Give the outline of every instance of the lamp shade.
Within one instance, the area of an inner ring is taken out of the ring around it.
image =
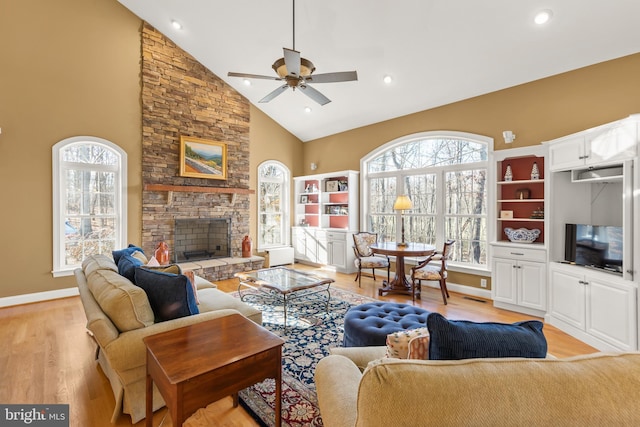
[[[413,204],[410,198],[406,195],[401,195],[399,196],[398,196],[394,203],[393,208],[395,210],[406,210],[411,209],[413,208]]]

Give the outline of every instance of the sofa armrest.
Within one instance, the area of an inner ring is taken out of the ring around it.
[[[362,375],[360,370],[353,361],[342,355],[330,355],[320,360],[316,367],[315,374],[315,380],[318,403],[324,426],[329,427],[340,427],[355,426],[357,414],[356,408],[357,404],[359,385]]]
[[[386,346],[369,346],[367,347],[335,347],[330,349],[330,354],[344,356],[348,358],[363,372],[371,361],[385,357],[386,353]]]
[[[146,365],[146,347],[143,341],[143,338],[163,332],[209,320],[234,314],[239,314],[238,311],[230,309],[223,309],[221,310],[207,312],[157,323],[147,327],[121,333],[118,338],[109,343],[104,349],[106,357],[114,370],[121,372]]]

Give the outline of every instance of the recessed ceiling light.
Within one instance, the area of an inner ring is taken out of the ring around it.
[[[390,84],[393,80],[391,76],[387,75],[385,76],[384,76],[383,80],[385,84]]]
[[[176,20],[172,20],[171,23],[174,28],[178,30],[181,30],[183,28],[181,24],[177,21]]]
[[[249,86],[251,85],[251,81],[249,79],[245,79],[244,78],[243,83],[245,86]]]
[[[312,110],[311,107],[307,106],[304,109],[305,113],[309,113],[313,111]]]
[[[546,9],[539,12],[535,15],[534,22],[539,25],[542,25],[548,22],[551,18],[553,14],[551,10]]]

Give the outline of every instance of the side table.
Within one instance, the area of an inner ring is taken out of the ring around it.
[[[395,276],[390,282],[384,281],[383,286],[379,288],[378,293],[381,296],[388,293],[412,294],[412,284],[406,279],[405,262],[405,257],[410,256],[427,256],[432,254],[435,250],[435,246],[427,244],[417,243],[408,243],[404,246],[394,242],[388,242],[384,243],[379,243],[369,246],[374,254],[379,254],[396,257],[396,269]]]
[[[198,409],[231,394],[235,408],[238,403],[238,391],[250,386],[267,378],[274,378],[276,386],[275,417],[275,426],[281,426],[281,397],[282,389],[281,378],[282,374],[281,359],[283,339],[239,314],[233,314],[150,336],[143,339],[147,349],[146,410],[146,427],[152,427],[152,415],[153,383],[155,383],[166,403],[174,426],[182,426],[183,422]]]

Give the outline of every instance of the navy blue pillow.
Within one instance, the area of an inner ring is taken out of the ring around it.
[[[160,322],[177,318],[184,317],[199,313],[192,287],[188,278],[184,275],[180,275],[145,269],[144,267],[137,267],[135,270],[135,284],[143,289],[146,293],[150,303],[156,322]]]
[[[128,254],[119,257],[118,268],[118,273],[123,276],[130,280],[131,282],[135,283],[135,268],[144,265],[140,260]]]
[[[517,357],[528,358],[545,358],[547,353],[547,342],[542,331],[543,323],[539,321],[525,321],[512,324],[492,323],[478,323],[461,320],[448,320],[438,313],[431,313],[427,318],[427,327],[429,331],[429,360],[454,360],[476,358]]]
[[[136,246],[132,244],[128,244],[130,245],[126,248],[120,250],[116,250],[112,251],[112,256],[116,265],[118,264],[121,256],[126,255],[130,255],[134,253],[132,252],[139,251],[144,254],[144,252],[141,248]]]

